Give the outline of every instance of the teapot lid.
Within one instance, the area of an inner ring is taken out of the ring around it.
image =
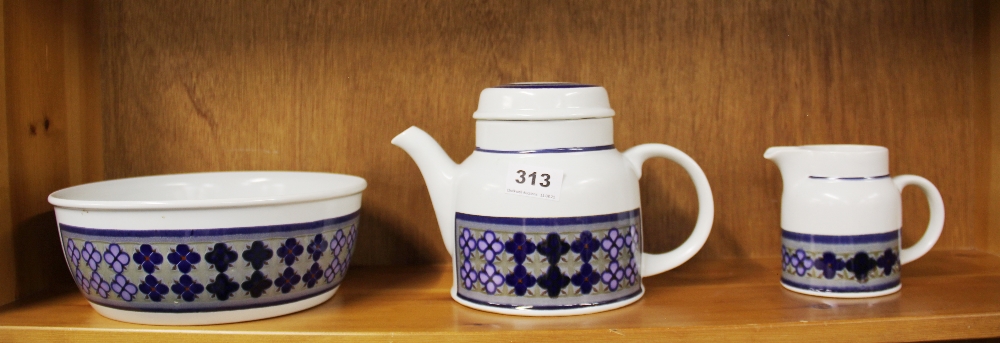
[[[523,83],[514,83],[487,88],[482,91],[477,111],[473,114],[473,118],[483,120],[520,120],[527,121],[558,120],[613,117],[614,113],[610,106],[606,90],[601,86],[573,83],[551,82],[527,82]]]

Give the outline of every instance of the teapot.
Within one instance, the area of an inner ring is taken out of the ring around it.
[[[663,144],[643,144],[619,153],[614,147],[612,110],[604,87],[571,83],[516,83],[483,89],[476,113],[476,149],[462,164],[455,164],[428,134],[413,126],[391,140],[414,159],[426,183],[445,245],[452,258],[454,280],[451,295],[457,302],[475,309],[504,314],[532,316],[576,315],[615,309],[637,301],[644,294],[640,278],[659,274],[686,262],[703,246],[711,229],[714,211],[712,195],[706,176],[695,161],[679,150]],[[661,156],[682,165],[694,182],[700,207],[695,227],[690,237],[678,248],[662,254],[643,253],[639,182],[644,160]]]
[[[925,178],[914,175],[889,176],[888,149],[880,146],[860,145],[809,145],[770,147],[763,156],[777,164],[784,183],[781,206],[782,253],[783,261],[781,284],[787,289],[809,295],[845,298],[875,297],[900,291],[900,266],[921,257],[931,249],[941,234],[944,221],[944,207],[942,198],[936,187]],[[929,224],[922,238],[910,248],[901,248],[900,233],[902,222],[901,191],[908,185],[917,186],[926,194],[930,210]]]

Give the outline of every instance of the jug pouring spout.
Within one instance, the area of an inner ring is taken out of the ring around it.
[[[454,220],[455,216],[454,205],[454,185],[457,166],[433,138],[421,129],[414,126],[409,128],[392,139],[391,143],[403,149],[416,163],[426,183],[445,245],[449,253],[454,257]]]
[[[763,157],[775,163],[778,167],[784,183],[785,189],[793,188],[798,183],[808,179],[809,173],[809,162],[810,151],[796,146],[778,146],[768,148],[765,152]]]

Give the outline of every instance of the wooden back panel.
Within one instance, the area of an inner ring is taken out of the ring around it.
[[[664,142],[685,151],[701,164],[713,187],[717,212],[714,231],[698,259],[774,256],[778,253],[781,180],[776,167],[760,156],[768,146],[825,143],[879,144],[890,148],[892,174],[914,173],[931,179],[944,194],[948,217],[938,248],[975,248],[986,235],[988,188],[975,185],[989,183],[990,128],[982,49],[985,18],[976,15],[977,2],[790,2],[756,3],[551,1],[423,2],[306,2],[227,1],[179,3],[144,1],[107,1],[101,7],[105,177],[109,178],[218,170],[307,170],[354,174],[368,179],[356,263],[365,265],[447,263],[423,181],[412,160],[388,141],[411,124],[430,132],[457,162],[474,150],[473,113],[481,89],[506,82],[555,80],[598,84],[607,87],[615,110],[616,145],[620,150],[645,142]],[[693,188],[681,169],[662,160],[648,163],[641,183],[648,250],[665,251],[679,245],[691,230],[697,209]],[[926,205],[918,190],[904,191],[904,243],[916,242],[927,222]]]

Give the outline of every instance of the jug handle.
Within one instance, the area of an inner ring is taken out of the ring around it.
[[[927,198],[930,210],[929,224],[924,234],[919,241],[912,246],[901,250],[900,255],[900,264],[906,264],[915,260],[927,253],[933,246],[939,238],[943,229],[944,219],[944,208],[942,196],[936,187],[928,180],[922,177],[914,175],[900,175],[893,178],[894,183],[901,193],[907,185],[915,185],[923,191]]]
[[[710,186],[706,176],[697,163],[685,153],[671,146],[653,143],[639,145],[626,150],[623,154],[626,160],[630,162],[637,176],[641,179],[642,165],[648,158],[661,157],[673,161],[685,169],[690,176],[695,186],[699,205],[699,212],[693,232],[683,244],[671,251],[659,254],[642,253],[641,275],[645,277],[655,275],[672,269],[682,264],[691,258],[702,248],[710,233],[714,218],[714,202]]]

